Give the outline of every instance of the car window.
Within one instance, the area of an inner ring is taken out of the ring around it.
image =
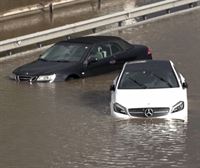
[[[123,50],[120,46],[119,44],[115,43],[111,43],[112,56],[113,55],[118,54],[119,53],[123,51]]]
[[[122,39],[116,42],[117,43],[118,43],[123,50],[126,50],[131,47],[131,44],[126,41],[125,41]]]
[[[71,43],[60,43],[53,46],[47,50],[41,55],[40,59],[42,59],[48,61],[80,61],[83,56],[88,48],[89,47],[83,44]]]
[[[89,55],[89,57],[92,57],[96,59],[97,61],[111,56],[111,52],[110,45],[108,44],[99,44],[101,45],[97,45],[93,47]]]

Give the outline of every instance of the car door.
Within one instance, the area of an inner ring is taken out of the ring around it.
[[[113,58],[110,46],[110,43],[108,42],[106,43],[98,44],[93,47],[90,52],[87,58],[86,59],[87,65],[85,67],[85,75],[88,76],[101,74],[105,73],[110,72],[114,69],[114,66],[116,62],[114,56]]]
[[[122,67],[125,62],[129,60],[128,57],[128,55],[126,55],[126,51],[116,42],[112,42],[110,43],[111,53],[113,60],[111,60],[111,62],[113,61],[115,62],[114,67],[116,69],[118,69]]]

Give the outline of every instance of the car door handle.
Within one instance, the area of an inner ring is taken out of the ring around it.
[[[111,64],[115,64],[116,62],[116,60],[112,60],[108,62]]]

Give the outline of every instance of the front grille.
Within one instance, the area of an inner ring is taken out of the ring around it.
[[[159,108],[134,108],[128,109],[130,115],[136,117],[158,117],[167,115],[169,112],[169,108],[167,107],[163,107]]]
[[[37,80],[37,76],[33,76],[23,75],[17,75],[16,78],[16,80],[21,81],[27,81],[32,82]]]

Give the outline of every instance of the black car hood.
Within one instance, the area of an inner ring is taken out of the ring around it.
[[[36,60],[36,61],[26,64],[14,70],[13,73],[15,73],[17,75],[47,75],[59,73],[67,73],[67,71],[70,71],[74,70],[76,65],[78,65],[78,62],[60,62],[50,61],[40,60]]]

